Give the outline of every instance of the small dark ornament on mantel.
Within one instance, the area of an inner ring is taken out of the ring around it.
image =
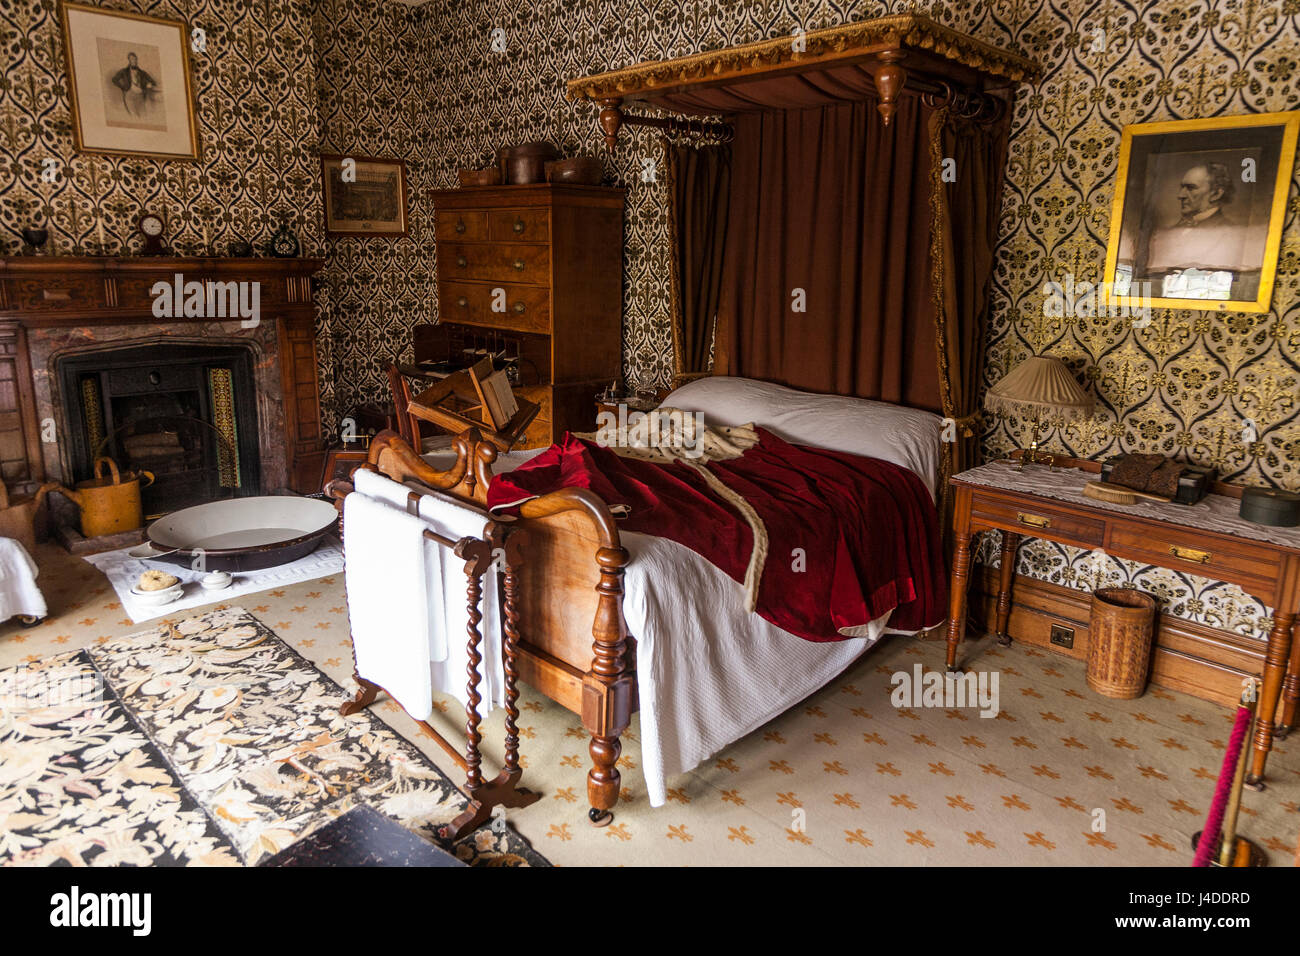
[[[294,234],[289,228],[287,223],[283,223],[280,228],[271,238],[267,246],[268,255],[279,258],[293,258],[299,255],[300,248],[298,240]]]
[[[22,228],[21,235],[25,242],[23,253],[33,255],[41,254],[40,250],[49,238],[48,228],[41,226],[31,226]]]
[[[237,258],[249,258],[253,256],[253,248],[251,244],[243,239],[232,241],[228,248],[228,253],[230,257]]]

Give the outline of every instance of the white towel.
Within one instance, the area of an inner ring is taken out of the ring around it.
[[[0,538],[0,622],[19,614],[40,618],[47,616],[47,606],[42,593],[36,583],[38,567],[20,542],[11,538]]]
[[[468,704],[468,647],[466,593],[467,582],[463,562],[447,550],[443,550],[440,581],[432,584],[430,607],[435,631],[441,621],[447,653],[438,659],[431,658],[429,668],[432,687],[455,698],[463,705]],[[493,707],[504,705],[504,672],[501,654],[500,592],[496,565],[484,575],[480,611],[484,617],[478,627],[482,637],[480,674],[484,679],[478,688],[482,701],[477,711],[485,718]],[[485,513],[462,503],[447,494],[420,487],[419,514],[431,530],[453,540],[469,536],[483,539],[489,518]],[[378,473],[360,470],[354,474],[354,494],[363,494],[405,509],[410,492],[417,489],[396,482]]]
[[[441,586],[443,562],[436,543],[424,539],[425,522],[386,503],[355,492],[344,499],[345,579],[357,674],[383,687],[414,719],[425,720],[431,715],[433,703],[429,661],[438,650],[429,601]],[[443,634],[442,656],[446,657],[445,632],[439,626],[436,633]]]

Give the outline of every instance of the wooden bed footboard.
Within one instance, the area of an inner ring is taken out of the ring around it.
[[[602,498],[585,489],[565,489],[525,502],[517,520],[525,533],[518,599],[521,638],[516,659],[519,678],[581,717],[590,738],[591,769],[588,774],[589,820],[597,826],[610,822],[622,782],[617,766],[621,751],[620,738],[637,706],[634,641],[627,633],[622,609],[624,569],[630,557],[621,544],[615,521]],[[396,432],[383,431],[373,439],[365,465],[400,483],[412,482],[438,490],[482,509],[498,451],[473,428],[453,440],[454,464],[443,472],[428,465]]]

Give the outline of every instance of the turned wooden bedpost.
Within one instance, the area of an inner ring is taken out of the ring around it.
[[[634,690],[632,678],[626,672],[627,636],[621,608],[624,569],[629,559],[628,552],[622,548],[600,547],[595,554],[599,567],[598,604],[593,626],[593,661],[591,670],[583,681],[583,722],[592,736],[589,748],[592,765],[588,775],[589,819],[594,825],[603,826],[613,819],[610,811],[618,800],[621,778],[616,765],[621,753],[620,736],[630,720]]]

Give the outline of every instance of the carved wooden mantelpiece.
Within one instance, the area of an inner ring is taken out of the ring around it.
[[[984,91],[1002,89],[1039,78],[1042,68],[1031,59],[941,25],[923,15],[907,13],[809,31],[663,61],[653,61],[568,81],[567,96],[575,100],[591,100],[601,106],[600,121],[607,147],[613,149],[624,118],[622,104],[636,100],[657,106],[656,100],[675,93],[731,86],[787,75],[856,66],[872,73],[879,99],[878,108],[888,124],[903,88],[910,86],[929,93],[942,88],[949,97],[959,91],[979,99]]]
[[[267,493],[286,487],[301,492],[316,491],[324,455],[320,419],[311,276],[324,265],[320,259],[138,258],[33,256],[0,259],[0,473],[9,486],[67,477],[56,439],[64,423],[53,369],[58,358],[98,348],[168,342],[221,340],[246,342],[257,354],[259,428]],[[159,281],[174,284],[177,274],[186,282],[258,282],[260,312],[258,325],[246,327],[238,318],[201,315],[155,316],[153,289]],[[54,435],[40,423],[53,420]]]

